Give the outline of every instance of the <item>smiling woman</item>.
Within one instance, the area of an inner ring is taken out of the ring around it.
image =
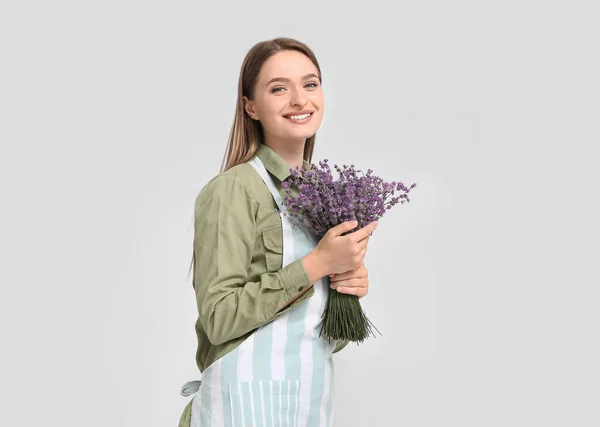
[[[294,166],[301,166],[297,159],[301,159],[305,153],[301,152],[307,139],[313,137],[321,124],[324,110],[324,98],[321,85],[320,70],[317,64],[311,60],[309,56],[295,50],[282,50],[269,58],[263,63],[257,79],[257,90],[250,92],[248,96],[243,96],[245,110],[251,118],[261,124],[263,143],[271,147],[281,154],[284,159]],[[289,125],[303,125],[291,127]]]
[[[291,226],[282,202],[285,192],[282,184],[291,176],[290,170],[298,166],[307,169],[310,165],[317,131],[323,119],[324,102],[320,67],[313,53],[304,43],[288,38],[278,38],[258,43],[247,53],[240,72],[236,113],[221,171],[205,185],[195,200],[194,240],[192,269],[198,316],[195,326],[198,342],[196,361],[203,379],[186,383],[181,391],[184,396],[194,395],[181,416],[179,427],[282,426],[292,425],[323,427],[333,425],[333,354],[346,346],[348,342],[331,340],[320,334],[321,321],[328,293],[328,274],[348,271],[347,265],[357,262],[357,253],[364,253],[367,241],[341,235],[356,226],[349,222],[334,227],[326,238],[318,239],[309,229]],[[362,277],[352,279],[352,285],[366,293],[368,280]],[[298,195],[298,189],[292,186],[291,191]]]

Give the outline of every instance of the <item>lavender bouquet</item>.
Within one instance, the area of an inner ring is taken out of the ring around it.
[[[347,221],[354,220],[358,221],[358,226],[344,235],[353,232],[382,217],[386,211],[398,203],[409,202],[408,193],[416,186],[415,182],[408,188],[400,181],[385,182],[379,177],[372,175],[373,171],[369,168],[366,174],[359,170],[355,170],[354,165],[334,166],[339,174],[339,179],[334,179],[327,159],[318,163],[320,167],[314,164],[307,171],[299,168],[290,169],[291,177],[282,183],[286,195],[283,201],[293,225],[303,224],[321,239],[330,228]],[[321,332],[332,339],[362,342],[371,334],[373,325],[365,315],[357,296],[341,293],[328,287],[329,295],[323,318]],[[300,191],[296,197],[292,194],[291,186],[295,186]]]

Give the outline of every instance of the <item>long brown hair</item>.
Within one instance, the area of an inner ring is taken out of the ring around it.
[[[244,95],[250,100],[254,99],[256,85],[261,67],[266,60],[277,53],[286,50],[297,51],[308,57],[318,70],[319,80],[322,84],[321,69],[314,53],[306,44],[291,38],[280,37],[256,43],[248,52],[241,66],[238,85],[238,91],[235,114],[224,156],[219,173],[224,172],[235,166],[249,161],[256,153],[263,140],[263,130],[260,121],[252,119],[245,110],[244,101]],[[312,158],[316,135],[312,135],[305,142],[303,158],[310,163]],[[193,254],[188,277],[195,264],[195,254]]]

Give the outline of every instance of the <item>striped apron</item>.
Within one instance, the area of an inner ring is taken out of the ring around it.
[[[231,352],[218,359],[202,372],[202,381],[189,381],[182,389],[182,395],[193,395],[191,410],[191,427],[332,427],[334,422],[333,397],[333,369],[332,356],[336,341],[319,336],[321,319],[327,300],[329,281],[327,276],[316,281],[314,295],[272,321],[259,328]],[[280,214],[283,228],[283,266],[303,257],[317,245],[318,241],[314,235],[301,226],[294,227],[286,216]],[[280,210],[285,211],[282,199],[273,181],[259,158],[255,155],[248,163],[254,167],[268,187]]]

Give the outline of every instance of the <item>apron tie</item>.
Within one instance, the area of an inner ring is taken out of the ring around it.
[[[193,380],[185,383],[181,389],[181,394],[186,397],[191,395],[195,393],[199,390],[201,382],[201,380]]]

